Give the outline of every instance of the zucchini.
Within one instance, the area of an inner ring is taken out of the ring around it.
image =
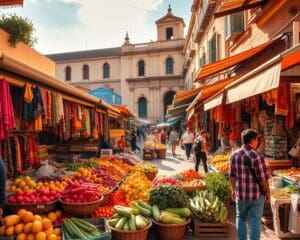
[[[124,216],[123,218],[122,216],[122,218],[118,220],[117,225],[116,223],[115,228],[120,230],[123,229],[125,222],[126,224],[127,219],[128,218]]]
[[[188,217],[192,214],[191,213],[190,209],[186,208],[166,208],[168,209],[164,209],[164,211],[176,214],[180,216],[181,217]]]
[[[72,230],[74,233],[76,237],[84,239],[87,238],[86,234],[81,231],[80,228],[79,228],[74,224],[72,220],[71,221],[70,219],[69,224],[72,229]]]
[[[134,208],[139,210],[139,213],[145,216],[150,217],[152,216],[152,213],[149,209],[145,208],[144,208],[141,206],[136,202],[131,202],[130,206]]]
[[[176,218],[180,218],[180,215],[174,213],[168,212],[164,210],[160,212],[162,213],[160,214],[167,214],[171,216]]]
[[[136,226],[134,214],[133,216],[132,214],[128,221],[129,225],[129,229],[132,230],[136,230]]]
[[[152,208],[152,212],[153,216],[156,221],[159,221],[160,213],[160,211],[157,205],[153,205]]]
[[[138,200],[137,202],[140,206],[149,210],[150,211],[152,211],[152,207],[148,204],[142,200]]]
[[[136,215],[135,217],[135,221],[137,229],[140,230],[146,227],[147,227],[147,222],[140,216],[142,215]]]
[[[183,219],[174,217],[168,214],[161,214],[160,218],[160,222],[161,222],[165,224],[180,224],[185,222],[185,220]]]
[[[75,218],[71,218],[72,221],[78,228],[83,230],[87,232],[91,232],[95,230],[96,230],[98,229],[94,226],[89,225],[91,224],[85,224],[86,221],[82,220],[83,221],[77,221],[79,220]]]
[[[110,218],[113,219],[120,219],[122,216],[117,213],[116,213]]]
[[[75,234],[75,232],[74,234],[68,222],[70,220],[65,220],[63,224],[64,227],[66,231],[64,231],[67,238],[71,239],[73,235],[74,238]]]
[[[89,228],[90,228],[90,231],[97,230],[98,232],[98,228],[94,225],[82,219],[76,218],[71,218],[72,222],[74,219],[75,221],[80,223],[84,225]]]
[[[128,207],[119,206],[115,206],[114,209],[116,212],[117,213],[122,216],[128,217],[129,218],[133,213],[133,209]]]
[[[130,229],[129,230],[129,225],[128,220],[127,220],[124,225],[123,228],[124,231],[129,231]]]

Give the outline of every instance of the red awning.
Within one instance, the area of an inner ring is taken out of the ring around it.
[[[300,52],[299,50],[291,54],[286,56],[287,57],[283,57],[281,66],[281,70],[283,71],[288,69],[300,63]]]
[[[242,11],[256,7],[260,6],[266,3],[268,1],[266,0],[223,0],[219,8],[214,14],[214,15],[216,18]]]
[[[196,82],[220,72],[225,70],[236,65],[245,61],[259,53],[274,42],[274,40],[270,40],[270,41],[246,51],[240,53],[226,58],[210,64],[203,66],[195,80]]]
[[[176,93],[176,95],[174,97],[174,103],[183,101],[196,96],[199,93],[200,89],[201,88],[193,88],[195,89],[191,89],[189,90],[183,91]]]
[[[133,117],[133,116],[130,112],[126,107],[127,106],[121,105],[111,105],[114,107],[119,110],[121,114],[127,117]]]
[[[1,0],[0,2],[0,6],[6,6],[19,5],[23,5],[23,0]]]

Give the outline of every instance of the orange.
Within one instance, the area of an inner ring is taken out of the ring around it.
[[[20,223],[16,225],[15,228],[15,234],[19,234],[23,232],[24,226],[24,224]]]
[[[25,176],[23,179],[24,181],[28,183],[28,182],[32,181],[31,180],[30,176]]]
[[[30,222],[31,223],[26,223],[24,226],[24,230],[23,228],[24,233],[29,234],[31,231],[32,223]]]
[[[17,235],[16,240],[26,240],[27,236],[25,233],[21,233]]]
[[[42,232],[43,227],[41,221],[34,221],[31,228],[31,232],[36,233],[40,232],[41,230]]]
[[[57,219],[57,215],[55,213],[51,212],[48,214],[48,218],[53,222],[55,222]]]
[[[52,223],[50,219],[46,218],[42,220],[42,225],[44,230],[46,230],[52,227]]]
[[[33,233],[29,233],[31,234],[28,234],[26,240],[35,240],[35,235]]]
[[[6,229],[5,234],[8,236],[12,236],[14,233],[14,226],[12,226],[7,228]]]
[[[38,240],[46,240],[47,238],[47,237],[46,233],[41,231],[42,232],[38,232],[36,235],[35,239]]]
[[[54,234],[58,236],[61,236],[62,232],[60,228],[55,228],[53,231]]]
[[[33,213],[28,211],[24,213],[21,218],[24,223],[28,223],[33,221],[34,219]]]
[[[0,228],[0,236],[5,235],[6,229],[6,228],[7,227],[3,226],[1,227]]]
[[[61,217],[62,215],[62,211],[58,210],[56,210],[55,213],[57,217]]]
[[[42,221],[42,217],[39,215],[34,215],[34,217],[33,221]]]
[[[47,240],[57,240],[57,236],[55,234],[51,234],[47,236]]]
[[[51,227],[44,231],[46,234],[48,236],[52,234],[53,234],[53,227]]]

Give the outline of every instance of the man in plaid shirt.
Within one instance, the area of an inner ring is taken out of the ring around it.
[[[260,240],[261,222],[261,218],[263,213],[264,201],[269,202],[270,198],[270,193],[268,181],[269,175],[263,156],[257,153],[256,151],[259,141],[259,136],[258,132],[252,129],[246,129],[241,134],[243,145],[242,147],[231,154],[229,172],[232,191],[232,198],[236,203],[236,219],[238,238],[240,240],[246,240],[247,238],[246,220],[248,213],[250,218],[250,240]]]

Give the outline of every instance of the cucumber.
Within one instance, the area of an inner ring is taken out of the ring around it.
[[[70,227],[71,226],[73,233],[74,231],[75,236],[77,236],[79,238],[85,239],[87,236],[74,224],[72,220],[70,220],[69,223]]]
[[[123,229],[124,225],[126,222],[128,218],[124,216],[123,218],[122,216],[122,218],[118,220],[117,225],[116,223],[115,228],[120,230]]]
[[[160,213],[160,211],[157,205],[153,205],[152,208],[152,212],[153,216],[156,221],[159,221]]]
[[[110,219],[109,221],[108,219],[108,224],[113,227],[115,227],[117,223],[119,220],[120,219]]]
[[[128,207],[119,206],[115,206],[114,209],[116,212],[117,213],[122,216],[128,217],[129,218],[133,213],[133,209]]]
[[[92,226],[88,224],[83,223],[82,221],[77,221],[79,220],[75,218],[71,218],[72,222],[79,228],[87,232],[91,232],[98,229],[94,226]],[[82,220],[85,222],[87,221]]]
[[[141,216],[141,214],[140,216],[139,214],[135,216],[135,221],[137,229],[140,230],[146,227],[147,225],[147,224]]]
[[[129,229],[132,230],[136,230],[136,227],[135,218],[133,214],[129,219],[128,221],[129,225]]]
[[[75,232],[74,234],[69,224],[68,223],[69,220],[65,220],[63,224],[64,228],[66,231],[64,231],[66,236],[68,237],[68,235],[70,239],[75,236]]]
[[[176,214],[180,216],[181,217],[189,217],[191,214],[191,212],[189,208],[166,208],[168,209],[164,209],[164,211]]]
[[[151,217],[152,215],[152,211],[149,210],[149,209],[141,207],[137,202],[131,202],[130,206],[134,208],[139,210],[139,213],[145,216]]]
[[[122,216],[117,213],[116,213],[110,218],[113,219],[120,219]]]
[[[165,224],[180,224],[185,222],[185,220],[180,218],[174,217],[168,214],[161,214],[160,219],[161,222]]]
[[[167,214],[171,216],[176,218],[180,218],[180,215],[173,213],[163,210],[162,212],[161,210],[161,216],[163,214]]]
[[[152,211],[152,207],[148,204],[142,200],[138,200],[137,202],[140,206],[149,210],[150,211]]]
[[[82,219],[77,218],[71,218],[73,221],[75,219],[75,221],[80,223],[90,228],[92,230],[90,231],[97,230],[98,232],[98,228],[94,225]]]

